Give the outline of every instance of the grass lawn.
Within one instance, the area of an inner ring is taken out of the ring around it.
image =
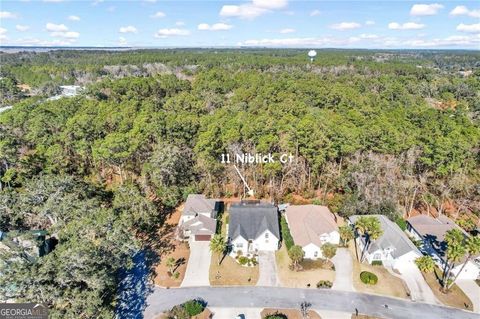
[[[304,319],[302,318],[300,310],[294,309],[284,309],[270,308],[266,308],[261,311],[261,318],[263,319],[268,315],[277,314],[275,313],[284,314],[289,319]],[[308,319],[321,319],[321,317],[315,311],[311,310],[310,309],[308,313],[309,315]]]
[[[257,283],[259,275],[259,269],[258,265],[254,267],[245,267],[238,264],[231,256],[226,256],[220,266],[218,263],[218,254],[213,253],[212,256],[209,275],[210,283],[213,286],[252,286]]]
[[[447,294],[446,294],[441,291],[441,286],[437,278],[441,277],[442,272],[437,266],[434,272],[430,273],[422,273],[427,283],[435,295],[440,301],[446,305],[458,308],[463,309],[473,310],[473,306],[471,301],[459,287],[455,283]]]
[[[366,293],[384,295],[408,299],[408,290],[404,281],[388,272],[389,271],[382,266],[374,266],[364,263],[360,264],[357,260],[355,254],[355,250],[353,240],[349,247],[349,249],[352,254],[353,262],[353,282],[355,290]],[[375,285],[368,285],[363,283],[360,279],[360,273],[363,271],[368,271],[375,274],[378,278],[378,283]]]
[[[335,275],[335,271],[328,269],[324,269],[326,265],[322,261],[304,260],[302,263],[304,270],[300,271],[293,271],[289,269],[290,261],[285,245],[282,245],[281,249],[276,252],[276,258],[278,275],[281,285],[285,287],[300,288],[306,288],[309,283],[315,289],[318,281],[321,280],[327,280],[333,282]]]

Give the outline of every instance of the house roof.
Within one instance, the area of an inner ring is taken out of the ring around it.
[[[383,250],[387,248],[391,248],[393,249],[391,254],[393,258],[398,258],[411,251],[413,251],[421,255],[420,251],[417,248],[407,236],[399,227],[397,224],[389,220],[386,216],[382,215],[354,215],[348,218],[353,223],[355,223],[357,219],[363,216],[372,216],[377,217],[381,225],[383,231],[383,235],[379,238],[371,243],[367,252],[371,253],[377,250]]]
[[[187,229],[191,231],[192,235],[211,235],[216,232],[216,228],[217,220],[203,215],[199,215],[183,223],[181,226],[183,229]]]
[[[436,250],[442,258],[446,250],[445,235],[449,230],[453,229],[457,229],[461,230],[464,235],[467,236],[469,235],[462,229],[453,221],[444,215],[440,215],[437,219],[428,215],[418,215],[407,219],[407,221],[417,233],[430,242],[435,250]]]
[[[312,243],[319,247],[323,244],[320,239],[321,234],[328,234],[334,231],[338,231],[338,227],[335,221],[335,217],[326,206],[312,205],[291,205],[286,210],[286,215],[291,234],[294,240],[295,244],[302,246],[302,247]]]
[[[232,239],[242,236],[245,240],[253,240],[259,237],[263,233],[268,229],[275,237],[280,238],[279,229],[279,224],[277,207],[267,203],[261,202],[249,202],[244,201],[232,204],[229,211],[229,225],[228,236]]]
[[[217,209],[217,199],[208,199],[202,194],[189,194],[186,201],[184,209],[181,215],[194,215],[200,213],[211,212]]]

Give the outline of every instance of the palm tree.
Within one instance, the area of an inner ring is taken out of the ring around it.
[[[464,262],[461,268],[455,276],[455,277],[451,283],[447,288],[448,291],[453,285],[456,281],[459,275],[463,270],[466,265],[471,259],[474,255],[476,255],[480,253],[480,236],[473,236],[469,238],[468,238],[465,244],[465,249],[467,253],[467,257]]]
[[[418,267],[421,272],[428,273],[433,272],[435,268],[435,262],[431,256],[423,256],[416,259],[415,258],[415,263]]]
[[[367,217],[363,216],[359,218],[358,218],[356,222],[355,223],[355,250],[357,259],[360,263],[357,246],[357,237],[362,237],[366,232],[368,228],[368,221]]]
[[[360,261],[363,262],[365,255],[365,253],[368,249],[371,243],[379,238],[383,235],[383,230],[382,230],[380,222],[378,218],[374,216],[364,216],[357,219],[356,226],[359,231],[359,233],[364,234],[366,239],[364,247],[362,251],[361,257]]]
[[[215,234],[211,240],[209,246],[211,251],[218,254],[218,265],[220,265],[224,252],[225,254],[226,248],[226,243],[224,237],[220,234]]]
[[[169,257],[166,261],[166,265],[169,269],[170,276],[171,275],[173,275],[173,268],[175,267],[176,263],[176,261],[174,257]]]
[[[337,248],[334,244],[328,243],[326,243],[321,246],[321,247],[323,258],[324,256],[327,260],[328,261],[336,255]]]
[[[346,225],[339,227],[339,231],[340,237],[344,246],[347,246],[349,241],[353,239],[354,239],[354,233],[352,229],[349,225]]]
[[[451,271],[455,265],[455,262],[459,261],[464,256],[466,251],[463,245],[464,239],[464,234],[458,229],[452,229],[446,232],[445,241],[447,245],[444,269],[442,279],[442,287],[446,292],[448,285],[448,280],[450,277]]]
[[[299,269],[298,268],[299,263],[303,260],[304,254],[302,247],[297,245],[294,245],[288,250],[288,254],[290,258],[295,269]]]

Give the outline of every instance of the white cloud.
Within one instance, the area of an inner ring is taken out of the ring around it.
[[[59,31],[60,32],[53,32],[52,31],[51,36],[56,37],[71,39],[75,39],[79,37],[80,34],[78,32],[70,31],[63,32]]]
[[[237,17],[247,19],[251,19],[259,16],[267,12],[268,10],[264,8],[257,7],[250,4],[244,4],[239,6],[235,5],[224,5],[220,12],[220,16],[225,17]]]
[[[218,23],[211,25],[210,25],[206,23],[202,23],[198,25],[197,29],[203,31],[223,31],[230,30],[233,26],[228,24],[222,23]]]
[[[444,6],[440,4],[436,3],[432,4],[414,4],[411,9],[410,11],[410,15],[415,16],[423,16],[436,15],[440,9],[444,8]]]
[[[23,32],[27,31],[30,27],[26,25],[16,25],[16,30],[22,32]]]
[[[119,38],[118,44],[122,46],[127,45],[127,40],[123,37],[119,37],[118,40]]]
[[[457,31],[465,32],[470,33],[480,33],[480,23],[476,24],[466,24],[460,23],[456,28]]]
[[[310,12],[310,16],[319,16],[321,13],[321,11],[316,9]]]
[[[465,15],[470,17],[479,18],[480,18],[480,11],[479,9],[475,10],[469,10],[466,6],[460,5],[462,6],[456,6],[449,14],[453,16],[458,16]]]
[[[364,39],[378,39],[379,37],[378,35],[372,34],[361,34],[359,37],[359,38]]]
[[[392,22],[388,24],[388,28],[394,30],[417,30],[422,29],[426,26],[423,24],[421,24],[413,22],[409,22],[401,24],[400,24],[396,22]]]
[[[361,24],[354,22],[341,22],[341,23],[330,25],[330,28],[336,30],[340,30],[340,31],[356,29],[361,27]]]
[[[185,24],[186,23],[182,21],[178,21],[174,24],[177,26],[184,26]]]
[[[172,36],[188,36],[190,33],[191,32],[185,29],[171,28],[165,28],[163,29],[159,29],[155,35],[155,37],[160,38],[164,38]]]
[[[348,46],[358,42],[359,38],[354,37],[350,37],[345,39],[334,38],[330,37],[326,37],[322,38],[294,38],[272,39],[246,40],[246,41],[238,43],[239,45],[244,46],[258,46],[281,47],[301,47],[324,46]]]
[[[288,5],[288,0],[252,0],[251,2],[239,5],[223,5],[220,11],[220,16],[225,17],[237,17],[245,19],[251,19],[255,18],[272,10],[276,10],[284,8]]]
[[[375,24],[375,21],[371,20],[367,20],[365,23],[365,25],[370,25],[368,26],[373,25]]]
[[[0,40],[7,39],[6,33],[7,31],[7,29],[0,27]]]
[[[153,18],[162,18],[166,16],[166,14],[165,13],[161,11],[158,11],[154,14],[150,16]]]
[[[79,21],[81,20],[80,17],[74,15],[70,15],[69,17],[68,15],[68,20],[75,21]]]
[[[50,32],[65,32],[69,30],[67,26],[63,24],[46,23],[46,30]]]
[[[280,9],[285,7],[288,5],[288,1],[286,0],[253,0],[253,5],[260,8],[271,9]]]
[[[95,6],[105,1],[103,0],[93,0],[92,5]]]
[[[7,11],[0,11],[0,18],[5,19],[12,18],[16,18],[17,16],[17,15],[11,12]]]
[[[279,31],[281,34],[285,34],[292,33],[296,32],[296,30],[292,28],[283,28],[285,29],[282,29]]]
[[[74,31],[70,31],[68,27],[66,25],[62,24],[58,24],[50,23],[50,22],[46,24],[46,29],[50,34],[53,37],[68,39],[72,41],[80,36],[80,34],[79,33]]]
[[[55,39],[50,41],[48,40],[42,40],[34,38],[28,37],[30,38],[22,38],[9,41],[10,46],[11,45],[28,46],[66,46],[71,45],[76,41],[73,39]]]
[[[129,25],[130,26],[126,26],[120,27],[119,32],[122,33],[137,33],[138,31],[136,27]]]

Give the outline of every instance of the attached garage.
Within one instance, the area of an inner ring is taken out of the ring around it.
[[[211,237],[211,235],[195,235],[195,241],[210,241]]]

